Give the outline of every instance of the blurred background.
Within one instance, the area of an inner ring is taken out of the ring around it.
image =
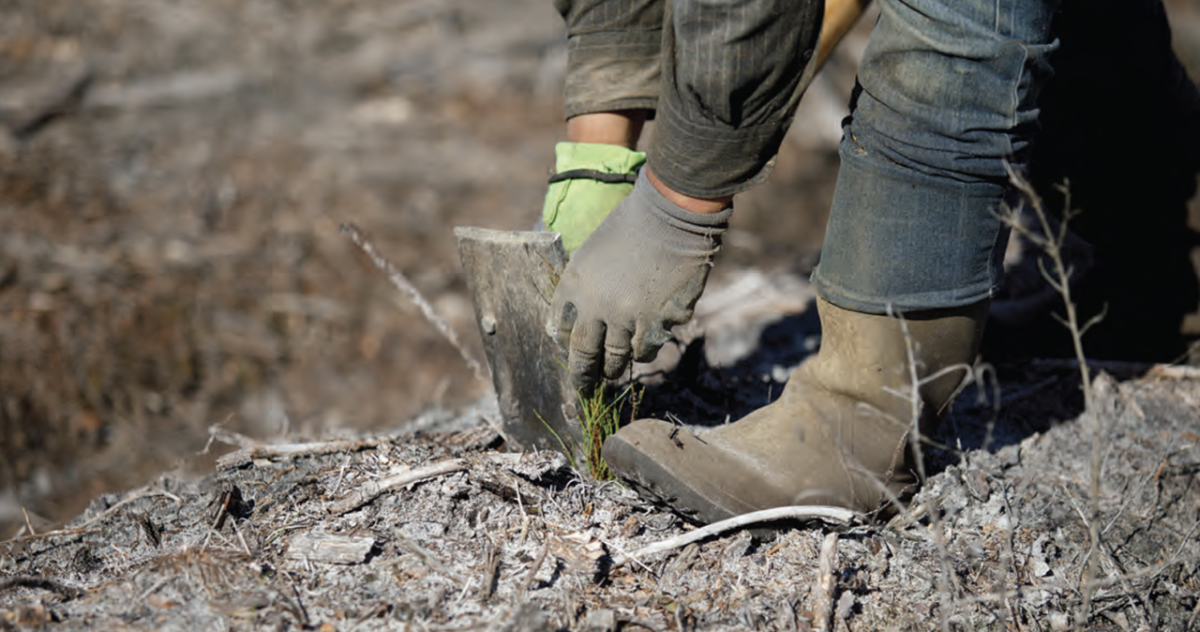
[[[0,0],[0,460],[0,539],[25,522],[24,507],[35,524],[69,518],[98,493],[141,485],[167,469],[206,472],[214,455],[200,455],[213,424],[254,437],[315,436],[402,428],[413,419],[471,403],[487,391],[419,312],[337,231],[340,221],[360,225],[482,358],[451,232],[459,224],[525,230],[537,221],[554,144],[563,137],[560,91],[566,59],[560,19],[548,0],[326,0]],[[741,198],[719,272],[751,268],[807,274],[815,263],[836,174],[839,124],[872,18],[868,17],[844,44],[810,91],[769,184]],[[1176,48],[1194,78],[1200,75],[1200,0],[1170,0]]]

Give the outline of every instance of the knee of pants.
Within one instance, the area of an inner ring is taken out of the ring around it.
[[[859,70],[860,91],[853,114],[859,143],[885,160],[932,175],[966,181],[987,180],[1005,177],[1004,160],[1022,163],[1036,128],[1038,93],[1052,74],[1048,58],[1057,45],[1048,28],[1055,0],[881,0],[882,13]]]

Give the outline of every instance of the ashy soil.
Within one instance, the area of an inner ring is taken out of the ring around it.
[[[823,606],[836,630],[1069,630],[1091,594],[1085,630],[1189,630],[1200,616],[1200,442],[1195,419],[1200,405],[1200,373],[1163,367],[1120,382],[1105,373],[1095,379],[1096,414],[1072,418],[1065,394],[1077,389],[1077,372],[1060,362],[1019,367],[1039,376],[1036,384],[1002,389],[999,417],[991,402],[961,399],[951,422],[963,444],[980,440],[983,447],[935,450],[928,462],[936,471],[906,514],[888,524],[772,523],[767,542],[737,529],[662,553],[639,556],[639,548],[694,530],[669,512],[647,504],[616,483],[598,484],[573,472],[560,453],[510,454],[492,451],[500,438],[485,425],[486,407],[437,423],[438,432],[397,434],[313,444],[247,447],[219,459],[217,474],[195,480],[167,473],[140,490],[98,497],[83,515],[56,532],[7,542],[0,551],[0,626],[75,629],[796,630],[816,629]],[[820,550],[831,532],[841,534],[829,559],[829,594],[821,589]],[[1101,447],[1099,496],[1092,494],[1090,455],[1096,441]],[[430,471],[441,471],[402,486],[388,478]],[[1096,524],[1100,547],[1091,547],[1088,532]]]
[[[450,229],[459,224],[518,230],[535,224],[560,125],[565,50],[558,15],[541,0],[466,1],[5,0],[0,10],[0,539],[0,582],[0,626],[7,628],[546,629],[809,629],[827,601],[838,629],[1069,630],[1091,590],[1090,629],[1200,629],[1197,374],[1172,362],[1200,364],[1196,176],[1200,144],[1188,142],[1197,118],[1170,98],[1142,58],[1162,49],[1138,39],[1065,39],[1081,72],[1063,72],[1046,105],[1049,139],[1035,161],[1039,184],[1055,208],[1054,186],[1069,176],[1081,216],[1072,252],[1081,311],[1109,315],[1086,339],[1097,370],[1098,410],[1083,415],[1078,372],[1068,361],[1031,359],[1072,354],[1029,245],[1012,244],[1008,292],[993,307],[985,387],[968,389],[926,455],[930,480],[906,522],[778,523],[769,542],[737,529],[637,561],[620,559],[639,548],[695,529],[617,485],[577,475],[556,453],[508,455],[488,428],[498,415],[490,388],[337,229],[346,220],[360,226],[478,356],[483,357]],[[744,196],[697,318],[641,377],[648,386],[640,413],[676,416],[697,433],[767,403],[821,339],[805,277],[815,263],[836,173],[839,124],[869,26],[867,18],[810,90],[769,184]],[[1200,70],[1200,3],[1169,1],[1175,48],[1194,78]],[[337,504],[389,477],[436,465],[446,470],[345,508]],[[832,595],[817,591],[819,549],[836,532]],[[1138,23],[1117,11],[1065,12],[1067,19]],[[1091,488],[1092,446],[1100,438],[1102,484]],[[1091,524],[1099,524],[1101,547],[1092,550]]]

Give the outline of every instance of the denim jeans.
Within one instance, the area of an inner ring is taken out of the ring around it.
[[[998,287],[1007,232],[993,213],[1007,192],[1005,162],[1023,171],[1037,124],[1039,91],[1052,74],[1047,58],[1056,46],[1049,26],[1059,0],[880,0],[881,16],[864,56],[841,147],[842,163],[821,261],[813,277],[820,296],[840,307],[872,313],[960,307],[991,297]],[[567,23],[569,42],[568,115],[610,109],[629,103],[654,104],[659,120],[648,163],[658,177],[675,190],[698,197],[715,197],[743,191],[766,178],[794,112],[800,75],[808,71],[823,8],[821,0],[671,0],[661,23],[652,0],[555,0]],[[621,66],[622,50],[630,50],[628,85],[641,85],[637,100],[611,87],[619,74],[599,72]],[[661,28],[663,53],[657,93],[648,79],[653,28]]]
[[[1049,30],[1057,0],[880,0],[882,12],[861,63],[851,114],[844,123],[840,170],[821,260],[812,278],[820,296],[841,307],[863,312],[912,311],[963,306],[989,298],[999,289],[1007,231],[995,214],[1008,189],[1005,162],[1020,173],[1026,165],[1038,118],[1037,97],[1052,72],[1047,58],[1057,45]]]

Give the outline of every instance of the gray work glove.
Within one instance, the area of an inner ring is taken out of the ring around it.
[[[571,258],[554,292],[549,327],[561,346],[568,350],[567,367],[576,388],[589,389],[603,376],[614,380],[625,370],[631,358],[640,362],[652,361],[669,337],[672,326],[689,321],[704,286],[733,209],[707,215],[690,212],[675,205],[654,188],[643,169],[630,195],[620,202]]]

